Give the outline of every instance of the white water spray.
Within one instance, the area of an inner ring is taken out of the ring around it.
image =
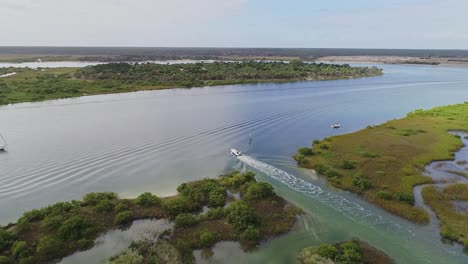
[[[264,173],[275,180],[284,184],[290,188],[307,196],[319,201],[324,204],[336,210],[354,221],[366,224],[366,225],[373,226],[379,225],[384,226],[387,230],[396,231],[403,231],[413,233],[411,230],[403,230],[402,226],[387,220],[382,216],[374,213],[360,205],[346,198],[323,189],[320,187],[292,175],[275,167],[255,159],[249,156],[241,156],[237,158],[246,165]]]

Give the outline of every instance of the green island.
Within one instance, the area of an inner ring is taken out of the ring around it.
[[[332,245],[328,244],[322,244],[317,247],[308,247],[303,249],[298,253],[297,258],[301,264],[333,264],[337,263],[344,264],[390,264],[395,263],[390,257],[383,252],[356,238]]]
[[[414,199],[413,188],[417,185],[434,183],[431,177],[422,175],[425,166],[434,161],[453,160],[456,152],[464,146],[459,136],[448,133],[452,131],[462,131],[467,132],[468,124],[468,102],[461,104],[438,107],[428,110],[417,110],[408,114],[405,118],[395,119],[376,126],[370,126],[358,132],[326,138],[320,141],[315,139],[311,148],[307,147],[300,148],[295,158],[301,167],[313,169],[319,174],[325,176],[331,185],[335,187],[357,193],[366,200],[408,220],[423,224],[428,223],[430,218],[427,211],[414,205]],[[449,200],[457,199],[466,200],[466,196],[456,198],[453,193],[436,191],[434,187],[428,186],[423,190],[424,198],[430,206],[434,208],[437,215],[442,221],[442,236],[461,243],[468,247],[468,216],[460,212],[455,212],[452,205],[449,206]],[[456,185],[456,188],[467,189],[467,183]]]
[[[303,212],[275,194],[272,186],[268,183],[256,181],[254,172],[235,172],[215,179],[206,179],[182,184],[177,189],[179,195],[161,198],[147,192],[134,199],[119,199],[115,193],[89,193],[80,201],[60,202],[47,207],[26,212],[16,223],[0,228],[0,264],[21,263],[49,263],[58,260],[75,252],[85,250],[93,247],[95,239],[101,234],[112,229],[129,227],[135,219],[169,219],[175,223],[173,230],[167,230],[159,241],[132,243],[133,251],[127,251],[112,259],[112,263],[194,263],[193,250],[211,248],[217,241],[239,241],[245,250],[253,250],[260,241],[290,231],[296,221],[296,217]]]
[[[17,74],[4,78],[0,78],[0,105],[16,103],[75,97],[89,95],[176,88],[181,88],[248,83],[297,81],[306,80],[327,80],[378,76],[383,74],[383,70],[375,67],[352,67],[348,65],[305,63],[300,61],[284,62],[266,62],[247,61],[243,62],[223,62],[163,65],[151,63],[113,63],[90,66],[82,68],[44,68],[40,69],[18,68],[0,68],[0,76],[13,72]]]

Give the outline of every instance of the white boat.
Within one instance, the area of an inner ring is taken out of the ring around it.
[[[232,152],[230,153],[238,157],[242,155],[243,154],[239,151],[235,149],[231,149],[230,151]]]
[[[331,128],[337,129],[341,127],[341,124],[340,123],[336,123],[332,125],[331,124]]]
[[[2,142],[0,142],[0,151],[4,151],[6,146],[7,146],[7,143],[1,134],[0,135],[1,140],[0,141],[4,141]]]

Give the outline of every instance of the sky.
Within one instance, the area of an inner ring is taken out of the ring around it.
[[[421,49],[468,49],[468,0],[253,0],[0,0],[0,46],[117,46],[170,47],[252,47],[317,48],[398,48]]]

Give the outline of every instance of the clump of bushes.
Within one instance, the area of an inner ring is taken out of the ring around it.
[[[298,153],[304,156],[312,156],[314,154],[312,149],[307,147],[302,147],[298,149]]]
[[[113,202],[107,199],[105,199],[101,201],[93,208],[98,212],[110,212],[114,209],[114,205]]]
[[[256,227],[252,226],[248,226],[244,232],[240,236],[242,240],[255,241],[259,240],[261,235],[259,230]]]
[[[256,182],[248,185],[247,189],[245,193],[244,198],[248,200],[252,200],[265,198],[274,195],[274,189],[272,185],[268,183],[264,182]]]
[[[341,168],[346,170],[350,170],[355,169],[357,161],[356,163],[356,161],[348,160],[343,160],[340,165]]]
[[[87,194],[83,198],[83,205],[89,205],[93,206],[98,204],[100,201],[105,200],[116,200],[118,197],[116,193],[111,192],[93,193],[95,192]]]
[[[171,217],[175,217],[179,214],[189,212],[191,211],[186,198],[182,197],[178,197],[173,199],[165,201],[163,204],[163,207],[166,212],[168,212]]]
[[[118,213],[117,213],[114,220],[116,224],[121,225],[128,224],[130,222],[131,218],[131,212],[129,211],[122,211]]]
[[[137,197],[136,202],[138,204],[144,206],[148,206],[159,205],[161,204],[161,200],[158,196],[154,195],[149,192],[144,192]]]
[[[362,174],[359,173],[354,176],[353,175],[352,182],[353,186],[357,187],[360,192],[363,192],[369,189],[371,186],[370,182],[365,178],[364,178]]]
[[[206,214],[206,217],[209,219],[220,219],[224,218],[226,214],[226,210],[225,209],[221,207],[216,207],[218,208],[213,208],[209,210]]]
[[[229,223],[239,230],[242,231],[246,229],[250,226],[257,226],[259,223],[259,219],[254,209],[244,202],[242,201],[236,201],[231,203],[227,210],[227,214],[226,216]]]
[[[400,201],[405,202],[411,205],[414,205],[414,198],[413,194],[406,193],[402,192],[398,192],[395,194],[395,198]]]
[[[391,192],[383,190],[382,191],[378,191],[376,195],[377,195],[378,198],[385,200],[389,200],[393,199],[393,197],[391,193]]]
[[[316,250],[316,254],[328,259],[334,260],[338,254],[338,252],[337,248],[332,245],[328,244],[321,244]]]
[[[201,233],[200,237],[200,241],[202,245],[202,246],[206,247],[210,247],[216,242],[216,238],[215,234],[212,233],[208,231],[205,231]]]
[[[194,225],[198,222],[194,215],[186,213],[182,213],[182,214],[177,215],[175,219],[175,224],[176,228],[187,227],[193,226]]]

